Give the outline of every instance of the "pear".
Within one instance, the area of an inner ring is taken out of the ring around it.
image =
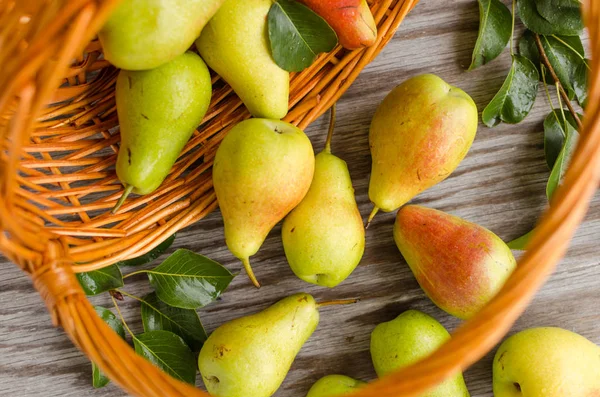
[[[286,256],[292,270],[301,279],[310,283],[328,287],[334,287],[346,279],[357,266],[363,256],[365,244],[365,231],[355,198],[349,171],[345,162],[331,153],[330,143],[335,119],[335,111],[332,107],[332,119],[325,149],[316,156],[314,176],[309,190],[303,200],[285,219],[282,229],[282,239]]]
[[[319,321],[318,305],[310,294],[301,293],[287,297],[261,312],[231,321],[217,328],[204,343],[198,358],[199,369],[208,392],[214,397],[268,397],[274,394],[283,381],[301,347],[316,329]]]
[[[311,143],[302,130],[284,121],[262,119],[248,119],[236,125],[223,140],[216,153],[213,169],[213,183],[223,218],[227,246],[234,255],[242,261],[250,278],[255,285],[259,286],[249,263],[249,257],[256,253],[264,241],[269,231],[295,207],[305,196],[310,186],[314,171],[314,154]]]
[[[525,330],[510,337],[503,342],[496,353],[493,366],[493,391],[495,397],[593,397],[600,396],[600,347],[583,337],[571,331],[552,327],[544,327]]]
[[[105,58],[118,68],[130,70],[144,70],[156,68],[182,54],[191,46],[207,22],[216,12],[224,0],[171,0],[167,1],[149,0],[123,0],[108,20],[99,33],[99,38],[103,48]]]
[[[396,370],[406,367],[433,353],[437,348],[450,339],[450,335],[442,325],[429,315],[415,310],[408,310],[391,321],[379,324],[372,333],[370,347],[372,359],[377,375],[381,377]],[[432,389],[419,397],[468,397],[469,393],[461,373],[447,379],[433,389]]]
[[[374,44],[377,38],[377,27],[367,1],[367,0],[300,0],[300,2],[306,5],[327,21],[327,22],[335,31],[338,37],[340,43],[343,47],[351,50],[370,46]]]
[[[493,298],[516,267],[516,262],[509,247],[497,236],[487,229],[454,216],[429,208],[413,205],[408,205],[399,210],[394,227],[394,240],[423,290],[438,307],[452,315],[462,319],[468,319],[474,315]]]
[[[147,71],[120,71],[116,83],[116,103],[121,135],[121,142],[116,165],[117,176],[126,187],[126,192],[115,209],[116,211],[129,192],[145,195],[151,193],[158,188],[168,174],[183,148],[205,115],[210,103],[212,91],[210,73],[205,63],[196,53],[186,52],[173,60],[155,69]]]
[[[342,375],[327,375],[318,380],[310,389],[306,397],[326,397],[343,396],[357,390],[357,389],[366,385],[366,382],[361,381]]]
[[[196,43],[199,52],[208,65],[228,83],[241,99],[254,117],[282,119],[288,112],[289,88],[289,73],[278,66],[272,58],[267,27],[267,15],[274,1],[270,0],[227,0],[202,32]]]
[[[429,188],[447,178],[457,167],[468,151],[475,137],[478,121],[477,108],[470,96],[458,88],[451,86],[435,75],[427,74],[411,78],[392,90],[378,107],[372,120],[369,137],[372,160],[372,169],[369,186],[369,197],[375,206],[369,218],[368,223],[373,218],[379,209],[388,212],[399,208],[425,189]]]

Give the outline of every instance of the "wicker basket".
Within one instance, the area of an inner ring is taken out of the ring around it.
[[[118,71],[99,57],[101,49],[94,36],[119,0],[8,0],[0,10],[0,130],[0,250],[28,273],[45,301],[56,326],[62,326],[73,342],[111,378],[130,394],[140,396],[208,396],[204,392],[173,379],[138,355],[96,315],[73,274],[93,270],[151,250],[179,229],[199,220],[217,207],[210,171],[215,149],[231,125],[250,116],[230,88],[215,75],[213,99],[203,124],[195,133],[164,184],[152,195],[129,199],[116,215],[109,212],[123,191],[113,170],[119,139],[114,98],[114,83]],[[600,177],[600,1],[587,0],[583,6],[593,54],[589,101],[581,139],[564,182],[517,269],[496,298],[473,319],[463,324],[454,334],[452,339],[427,359],[377,381],[354,396],[414,396],[479,359],[503,337],[561,258],[575,229],[582,220]],[[320,56],[310,68],[292,76],[289,121],[303,128],[326,111],[345,91],[365,65],[371,61],[386,44],[417,0],[374,0],[372,7],[380,32],[375,46],[350,52],[340,48]]]

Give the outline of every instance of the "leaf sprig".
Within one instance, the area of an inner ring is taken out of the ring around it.
[[[552,110],[544,121],[544,149],[550,173],[546,191],[549,202],[562,181],[579,137],[577,131],[582,128],[581,115],[577,113],[572,101],[576,100],[582,108],[586,107],[589,65],[580,36],[583,31],[580,0],[512,0],[512,12],[499,0],[478,0],[480,12],[480,24],[478,37],[472,56],[471,70],[486,64],[501,54],[509,42],[512,61],[511,67],[501,88],[482,112],[482,121],[490,128],[502,122],[513,124],[521,122],[529,113],[535,102],[541,79]],[[519,41],[519,54],[514,54],[513,41],[517,8],[520,20],[528,28]],[[524,249],[533,233],[529,232],[508,244],[512,249]],[[558,108],[554,108],[548,84],[555,86]]]
[[[162,263],[153,269],[138,270],[123,276],[120,267],[139,266],[150,262],[159,256],[172,244],[174,236],[143,256],[96,271],[79,274],[78,278],[86,294],[93,295],[109,292],[119,317],[107,308],[95,307],[96,312],[114,331],[126,340],[126,330],[130,336],[137,353],[177,379],[194,385],[196,377],[196,356],[205,341],[207,336],[196,310],[216,300],[232,281],[234,275],[218,263],[206,257],[184,249],[177,250]],[[121,314],[116,300],[127,296],[140,302],[140,311],[144,332],[137,335],[128,327]],[[141,298],[122,290],[125,279],[133,275],[146,273],[155,292]],[[92,385],[97,388],[104,387],[109,381],[96,365],[92,363]]]

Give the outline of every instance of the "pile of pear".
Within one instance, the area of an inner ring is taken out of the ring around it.
[[[287,115],[289,104],[289,72],[279,67],[272,57],[267,30],[267,17],[273,0],[173,0],[167,1],[123,0],[107,21],[99,33],[105,59],[121,70],[116,86],[116,100],[122,140],[116,168],[117,175],[126,189],[112,211],[117,212],[131,193],[147,195],[156,191],[166,178],[186,144],[207,113],[211,101],[212,81],[207,65],[230,85],[253,117],[279,120]],[[354,49],[374,44],[377,37],[377,28],[366,0],[351,0],[348,8],[339,8],[334,0],[308,1],[304,3],[324,17],[336,31],[342,45]],[[194,42],[200,56],[189,51]]]

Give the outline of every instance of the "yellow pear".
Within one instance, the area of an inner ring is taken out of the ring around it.
[[[274,1],[270,0],[226,0],[215,16],[211,19],[196,42],[197,47],[203,60],[229,84],[244,103],[253,116],[275,119],[282,119],[288,113],[289,85],[289,73],[278,66],[272,58],[267,26],[267,15]]]
[[[239,318],[224,324],[215,330],[204,343],[198,358],[199,369],[208,392],[215,397],[269,397],[275,393],[285,378],[298,352],[317,327],[319,320],[319,306],[310,294],[300,293],[285,298],[261,312],[248,316]]]
[[[510,337],[503,342],[496,353],[493,366],[493,391],[495,397],[600,397],[600,347],[583,337],[571,331],[552,327],[526,329]]]
[[[372,169],[369,187],[369,197],[375,206],[369,218],[369,222],[380,209],[387,212],[395,210],[424,190],[442,181],[451,174],[466,155],[475,137],[478,121],[477,108],[470,96],[460,89],[449,85],[440,78],[429,73],[411,78],[393,89],[378,107],[372,120],[369,137],[372,160]]]
[[[365,241],[365,232],[361,216],[357,206],[350,176],[346,162],[331,153],[330,144],[336,111],[332,110],[332,119],[325,149],[315,157],[315,171],[310,189],[302,201],[285,219],[282,229],[282,239],[286,256],[292,270],[298,277],[307,282],[328,287],[334,287],[346,279],[358,265],[364,253]]]
[[[270,230],[294,208],[305,196],[310,186],[314,171],[314,153],[310,141],[303,131],[293,125],[279,120],[257,119],[248,119],[234,126],[221,143],[216,154],[213,169],[213,184],[223,217],[226,242],[231,252],[242,261],[251,280],[259,288],[259,284],[255,277],[249,263],[249,257],[255,254],[261,246]]]

